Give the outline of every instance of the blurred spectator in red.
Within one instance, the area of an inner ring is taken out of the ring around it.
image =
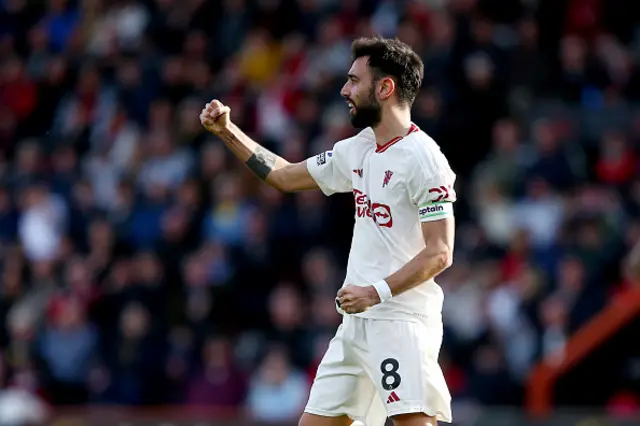
[[[636,156],[634,151],[629,145],[623,135],[618,133],[609,133],[604,136],[601,146],[601,152],[600,157],[596,165],[596,173],[599,180],[608,184],[617,186],[628,184],[631,179],[637,174],[638,166]]]
[[[36,85],[29,77],[25,69],[25,65],[21,59],[16,57],[6,59],[3,65],[0,76],[0,103],[8,107],[14,117],[18,122],[26,120],[34,110],[37,100],[37,89]]]
[[[241,406],[244,402],[246,394],[246,377],[234,364],[231,344],[227,339],[220,337],[211,337],[205,343],[202,355],[201,367],[196,370],[194,375],[187,384],[186,401],[189,405],[210,406],[228,408],[235,408]]]

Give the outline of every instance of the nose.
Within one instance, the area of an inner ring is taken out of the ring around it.
[[[348,83],[345,83],[345,84],[342,88],[340,92],[341,96],[345,98],[349,98],[349,93],[347,89]]]

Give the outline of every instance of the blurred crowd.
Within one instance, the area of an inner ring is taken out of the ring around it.
[[[619,259],[640,235],[640,177],[637,150],[640,139],[640,20],[635,2],[613,0],[0,0],[0,382],[5,389],[20,389],[53,404],[186,404],[243,409],[258,420],[294,420],[302,410],[316,366],[340,320],[332,300],[343,279],[353,223],[353,202],[350,194],[326,198],[318,191],[285,196],[258,181],[200,126],[198,115],[205,102],[217,97],[232,107],[232,119],[249,134],[290,161],[300,161],[355,133],[339,91],[350,64],[350,41],[357,36],[396,36],[413,46],[425,62],[425,83],[414,107],[414,122],[438,141],[459,176],[456,209],[458,226],[455,265],[438,279],[445,292],[445,334],[441,362],[455,401],[521,405],[523,385],[534,361],[563,347],[568,336],[629,285]],[[638,394],[640,380],[629,373],[620,382],[620,391]]]

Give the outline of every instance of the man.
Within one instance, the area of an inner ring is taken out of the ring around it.
[[[455,176],[436,143],[411,123],[410,108],[420,89],[424,65],[411,48],[397,40],[374,37],[358,39],[352,45],[353,62],[341,94],[348,103],[352,125],[365,129],[353,137],[336,143],[333,149],[293,165],[254,142],[230,121],[230,108],[215,100],[205,106],[200,117],[203,126],[220,137],[236,156],[260,178],[277,189],[288,192],[320,188],[327,196],[337,192],[353,192],[356,206],[354,232],[345,282],[336,299],[338,310],[344,314],[343,321],[320,364],[300,426],[346,426],[357,420],[369,426],[382,426],[389,415],[396,426],[435,426],[438,420],[451,422],[450,396],[437,360],[442,338],[442,290],[432,279],[451,264],[454,235],[453,203],[456,199],[453,187]]]

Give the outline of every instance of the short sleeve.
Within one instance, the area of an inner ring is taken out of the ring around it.
[[[323,152],[313,157],[308,158],[306,162],[309,172],[324,194],[328,196],[337,193],[351,192],[353,190],[351,178],[348,165],[348,147],[351,139],[346,139],[335,144],[332,150]]]
[[[456,194],[454,187],[456,176],[450,167],[446,158],[436,146],[435,148],[422,150],[412,157],[411,173],[407,185],[410,197],[417,210],[421,222],[433,221],[454,215],[453,204],[456,200]]]

